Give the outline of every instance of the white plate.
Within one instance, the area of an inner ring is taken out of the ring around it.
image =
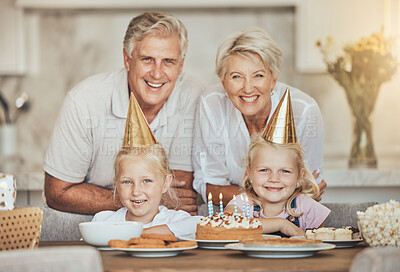
[[[363,239],[355,239],[351,240],[325,240],[322,242],[327,243],[335,244],[336,246],[336,248],[348,248],[353,247],[359,243],[363,241]]]
[[[197,248],[199,246],[195,245],[197,246],[188,247],[174,248],[113,248],[116,250],[124,251],[132,256],[137,257],[171,257],[176,256],[183,251]]]
[[[321,243],[315,246],[305,247],[287,247],[283,246],[279,247],[272,247],[268,246],[262,247],[245,247],[240,243],[231,243],[224,246],[229,249],[241,251],[250,257],[263,258],[298,258],[309,257],[313,255],[318,251],[327,250],[335,248],[334,244],[325,243]]]
[[[302,244],[276,245],[257,244],[244,244],[243,246],[246,248],[266,248],[264,247],[273,248],[306,248],[315,247],[319,247],[321,243],[317,243],[313,244]]]
[[[198,244],[199,248],[210,249],[226,249],[224,246],[229,243],[239,242],[237,241],[239,240],[197,240],[194,235],[185,235],[187,236],[183,236],[179,237],[180,240],[191,241],[196,241]]]
[[[188,236],[183,236],[179,237],[179,239],[189,241],[196,241],[198,244],[199,248],[208,249],[219,249],[226,250],[225,246],[226,244],[238,242],[240,240],[197,240],[194,235],[186,235]],[[274,238],[281,237],[278,235],[267,235],[263,234],[262,237],[265,238]]]
[[[97,250],[104,251],[117,250],[115,248],[111,247],[96,247]]]

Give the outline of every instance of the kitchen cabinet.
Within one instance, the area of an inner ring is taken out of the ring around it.
[[[386,35],[396,31],[391,25],[399,16],[393,11],[398,11],[398,0],[334,0],[302,0],[297,7],[296,16],[296,67],[299,72],[322,72],[326,71],[326,66],[323,62],[322,55],[316,45],[317,40],[324,40],[329,36],[333,38],[335,42],[340,47],[347,43],[351,43],[356,41],[362,36],[368,36],[373,33],[379,31],[384,27]]]
[[[15,6],[15,0],[1,0],[0,3],[0,76],[5,75],[21,75],[25,73],[25,60],[23,26],[23,10]]]
[[[142,9],[165,8],[169,9],[180,8],[192,9],[197,8],[209,9],[222,8],[255,8],[280,7],[294,7],[296,16],[296,69],[303,73],[318,73],[326,71],[326,67],[322,60],[322,56],[314,43],[319,39],[324,39],[328,36],[332,36],[339,43],[351,42],[363,35],[369,35],[380,30],[384,26],[386,34],[399,34],[400,22],[399,15],[400,7],[399,0],[314,0],[249,0],[245,1],[239,0],[193,0],[189,1],[179,0],[164,1],[160,0],[150,0],[146,1],[136,0],[127,1],[123,0],[106,1],[92,0],[16,0],[18,6],[33,9]]]

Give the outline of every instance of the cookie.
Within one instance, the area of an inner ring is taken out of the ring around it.
[[[159,239],[155,239],[145,238],[139,237],[141,238],[131,238],[128,242],[129,245],[139,245],[137,244],[144,245],[153,245],[164,246],[165,244],[164,240]]]
[[[116,240],[110,240],[108,243],[108,244],[110,247],[121,248],[127,248],[129,246],[128,241],[115,239]]]
[[[174,242],[167,245],[167,248],[172,248],[189,247],[196,246],[197,244],[197,242],[195,241],[180,241],[178,242]]]
[[[130,247],[128,248],[145,248],[143,249],[150,248],[166,248],[166,246],[165,245],[161,245],[147,244],[133,244],[128,246]]]
[[[178,240],[178,238],[173,235],[158,234],[154,233],[145,233],[141,235],[141,238],[152,239],[159,239],[163,240],[167,242],[177,242]]]

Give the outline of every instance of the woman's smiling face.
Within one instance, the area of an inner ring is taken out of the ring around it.
[[[258,54],[253,54],[253,58],[248,58],[238,54],[230,56],[227,60],[227,67],[225,77],[221,79],[221,81],[230,99],[236,108],[246,117],[259,117],[264,119],[270,114],[271,103],[270,94],[275,85],[276,81],[273,77],[269,69],[265,65],[261,58]]]
[[[151,222],[158,211],[159,206],[163,193],[167,191],[172,180],[172,176],[168,176],[165,178],[156,167],[154,162],[141,157],[129,157],[122,159],[119,163],[118,170],[116,174],[116,186],[121,202],[128,210],[126,220],[133,221],[138,221],[145,224]]]
[[[253,188],[257,195],[261,198],[264,203],[286,203],[287,199],[292,195],[296,188],[298,180],[304,173],[304,169],[299,170],[296,163],[295,153],[291,150],[277,149],[271,146],[264,146],[259,149],[254,158],[251,168],[247,168],[246,170],[252,183]]]

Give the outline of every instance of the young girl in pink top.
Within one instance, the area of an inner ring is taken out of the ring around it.
[[[237,209],[252,217],[258,217],[262,224],[264,233],[278,234],[282,236],[300,236],[304,235],[304,231],[309,228],[316,228],[322,226],[324,221],[329,214],[330,210],[318,202],[314,200],[319,194],[319,189],[312,175],[306,167],[303,160],[303,151],[301,145],[297,143],[282,144],[278,144],[267,141],[259,135],[256,135],[251,142],[248,155],[246,171],[242,180],[241,187],[244,193],[236,197],[236,201]],[[225,212],[234,212],[234,207],[235,201],[231,200],[226,207]]]

